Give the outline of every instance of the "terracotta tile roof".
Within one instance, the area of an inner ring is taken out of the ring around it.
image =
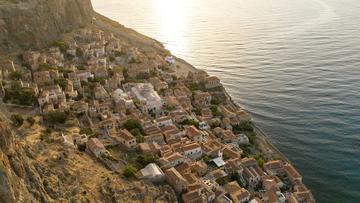
[[[91,138],[87,143],[87,145],[91,150],[100,149],[105,149],[104,145],[96,138]]]
[[[297,170],[290,164],[285,164],[287,165],[284,165],[285,172],[294,179],[301,178],[301,176]]]
[[[202,136],[204,134],[194,126],[189,126],[191,127],[186,128],[186,132],[187,136],[191,139],[198,136]]]
[[[188,151],[193,150],[198,148],[202,148],[201,147],[198,143],[190,143],[192,144],[183,145],[182,148],[183,151]]]
[[[232,200],[236,202],[239,202],[244,199],[250,198],[250,193],[245,189],[239,186],[237,182],[235,181],[234,181],[227,183],[225,186],[225,190],[229,193]]]
[[[119,136],[125,140],[128,141],[130,141],[136,138],[126,129],[122,129],[124,130],[120,130]]]

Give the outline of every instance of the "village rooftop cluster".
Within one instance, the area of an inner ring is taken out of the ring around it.
[[[262,156],[256,146],[257,137],[247,112],[233,103],[217,77],[208,75],[203,70],[190,71],[185,75],[177,59],[167,52],[145,51],[117,38],[112,34],[94,28],[79,30],[70,40],[56,42],[50,49],[39,51],[27,51],[15,60],[6,60],[1,63],[1,94],[5,105],[21,108],[31,107],[41,119],[39,123],[47,128],[43,137],[44,141],[55,131],[61,136],[65,147],[73,147],[88,153],[112,170],[129,179],[141,179],[151,184],[170,184],[182,202],[261,203],[292,203],[315,202],[311,193],[302,182],[302,177],[292,165],[283,160],[272,160]],[[11,119],[14,125],[21,126],[25,121],[22,115],[13,113]],[[34,118],[27,118],[25,122],[34,123]]]

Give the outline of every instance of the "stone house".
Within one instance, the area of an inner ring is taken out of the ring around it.
[[[104,155],[108,154],[108,153],[104,145],[96,138],[92,138],[88,140],[86,144],[88,150],[94,154],[97,158],[99,158]]]
[[[121,131],[120,129],[118,136],[116,138],[118,141],[129,149],[133,149],[137,147],[137,144],[136,139],[128,130],[124,129],[122,129]]]
[[[195,106],[201,109],[201,108],[205,107],[209,107],[211,104],[211,96],[208,92],[196,91],[195,90],[194,98],[194,102]]]

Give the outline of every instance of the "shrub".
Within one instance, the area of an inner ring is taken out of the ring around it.
[[[239,145],[239,146],[243,151],[243,155],[244,157],[248,157],[251,153],[250,145]]]
[[[66,125],[69,126],[78,126],[79,124],[79,120],[78,122],[77,118],[71,117],[73,118],[67,118],[65,122]]]
[[[30,126],[34,125],[35,121],[36,120],[32,117],[28,117],[26,120],[30,125]]]
[[[68,48],[68,45],[63,41],[58,41],[54,42],[53,46],[55,46],[59,48],[62,53],[65,53]]]
[[[130,133],[135,136],[141,136],[141,131],[137,128],[133,128],[135,129],[130,130]]]
[[[249,132],[251,133],[247,133],[247,137],[248,137],[250,143],[253,144],[254,144],[254,143],[256,139],[257,134],[254,132]]]
[[[90,129],[92,128],[88,128],[82,127],[80,130],[80,134],[92,135],[93,133],[94,132]]]
[[[210,157],[206,155],[201,159],[207,164],[208,164],[212,161]]]
[[[238,172],[234,172],[230,174],[230,179],[231,181],[235,181],[239,182],[241,178]]]
[[[155,162],[155,158],[153,156],[149,155],[138,155],[136,159],[136,162],[141,166],[139,167],[143,168],[150,163],[154,163]]]
[[[78,94],[76,98],[73,100],[78,101],[79,101],[83,99],[85,97],[80,93],[78,91]]]
[[[65,123],[68,116],[67,113],[55,111],[56,112],[51,112],[45,115],[44,116],[44,120],[50,124],[63,124]]]
[[[170,112],[171,111],[175,110],[176,109],[176,105],[166,105],[165,110]]]
[[[193,119],[188,119],[184,120],[182,123],[181,121],[181,125],[194,125],[195,127],[199,127],[199,122]]]
[[[167,115],[172,111],[176,109],[176,106],[174,105],[166,105],[164,109],[164,114]],[[160,92],[159,92],[161,96],[164,96],[164,90],[160,90]]]
[[[234,131],[249,132],[253,132],[254,130],[253,126],[252,125],[251,121],[241,121],[239,125],[234,125],[233,127]]]
[[[131,130],[130,129],[130,133],[136,137],[136,139],[137,143],[141,143],[144,142],[144,138],[142,134],[140,129],[139,128],[135,128]]]
[[[95,77],[93,78],[89,78],[88,81],[92,83],[100,83],[101,85],[105,85],[106,80],[104,79],[106,78]]]
[[[53,69],[56,69],[47,63],[41,63],[40,65],[39,63],[38,71],[44,71]]]
[[[22,116],[17,114],[12,114],[14,115],[11,115],[10,119],[12,122],[14,126],[20,127],[23,123],[24,120]]]
[[[123,170],[123,174],[126,178],[130,178],[135,177],[137,170],[136,168],[131,165],[127,165]]]
[[[77,145],[77,146],[79,150],[80,151],[84,152],[86,149],[86,145],[84,144],[82,145]]]
[[[125,67],[119,66],[118,66],[114,68],[113,71],[115,73],[123,73],[125,69],[123,68]]]
[[[114,62],[115,61],[115,57],[113,56],[109,56],[109,60],[110,62]]]
[[[216,180],[217,183],[222,186],[226,184],[227,180],[226,182],[225,178],[220,178]]]
[[[45,141],[47,143],[51,143],[52,141],[51,135],[52,131],[52,129],[50,128],[46,128],[46,130],[40,135],[40,139],[41,141]]]
[[[217,106],[213,105],[210,107],[210,111],[211,110],[214,117],[222,117],[222,115],[220,111],[219,111]]]
[[[135,58],[131,58],[129,62],[128,63],[130,64],[137,63],[137,60]]]
[[[140,135],[138,136],[136,136],[136,141],[137,143],[141,143],[145,142],[145,140],[144,136]]]
[[[262,155],[258,155],[254,158],[256,159],[259,166],[262,167],[263,167],[263,166],[265,162],[265,159]]]
[[[115,51],[114,54],[117,58],[118,57],[125,55],[125,53],[120,51]]]
[[[230,174],[230,181],[236,181],[241,187],[245,187],[246,186],[242,183],[240,174],[238,172],[234,172]]]
[[[83,52],[81,48],[77,47],[76,50],[76,56],[78,57],[82,57],[83,56]]]
[[[16,81],[20,80],[23,76],[23,74],[22,73],[18,71],[13,71],[15,72],[11,72],[9,75],[10,79],[12,80],[16,80]]]
[[[197,115],[199,115],[197,116],[201,115],[201,113],[200,109],[196,108],[195,108],[191,110],[193,111],[191,112],[193,112]]]
[[[191,83],[187,84],[187,86],[191,91],[202,90],[206,90],[205,85],[204,83]]]
[[[211,128],[214,128],[222,126],[221,125],[221,121],[220,120],[216,120],[211,123]]]
[[[215,97],[211,99],[211,104],[214,105],[219,105],[221,103],[220,100]]]
[[[137,80],[148,80],[150,78],[150,74],[148,73],[139,73],[136,77]]]

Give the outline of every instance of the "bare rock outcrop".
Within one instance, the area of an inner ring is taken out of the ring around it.
[[[27,49],[32,48],[34,49],[41,48],[61,38],[63,34],[91,23],[93,12],[92,6],[90,0],[0,0],[0,54],[3,54],[16,51],[20,49]]]

